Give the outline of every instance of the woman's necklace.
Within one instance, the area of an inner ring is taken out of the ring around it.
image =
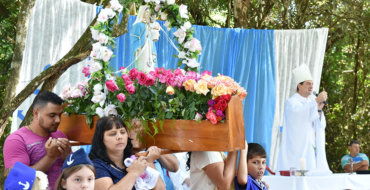
[[[113,168],[118,171],[123,172],[125,171],[124,167],[123,169],[121,168],[117,168],[119,167],[112,164],[110,164],[112,168]]]

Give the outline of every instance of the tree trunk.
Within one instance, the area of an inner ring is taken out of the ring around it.
[[[230,28],[230,24],[232,11],[233,3],[232,5],[233,1],[231,0],[229,0],[228,3],[228,9],[227,14],[226,23],[225,27],[228,28]]]
[[[234,0],[234,22],[235,28],[248,28],[248,22],[247,9],[248,11],[249,0]]]
[[[25,46],[26,37],[28,26],[30,16],[34,6],[36,0],[27,0],[22,3],[20,11],[18,17],[18,19],[16,27],[17,35],[16,33],[16,38],[14,46],[14,52],[10,69],[9,70],[11,78],[8,82],[6,87],[4,100],[9,100],[15,96],[16,90],[15,86],[16,87],[18,83],[20,70],[22,63],[23,53]]]
[[[9,70],[11,78],[9,79],[5,88],[5,93],[4,100],[8,100],[12,99],[15,95],[16,91],[16,87],[19,81],[19,75],[23,57],[23,53],[25,46],[26,36],[28,27],[29,19],[33,9],[36,0],[26,0],[22,3],[21,1],[21,7],[18,16],[16,27],[17,35],[16,33],[16,38],[14,46],[14,52],[10,68]],[[10,114],[4,119],[4,123],[0,125],[5,127],[8,123],[8,117],[12,114]],[[0,136],[2,136],[4,129],[2,126],[0,129]],[[3,107],[7,105],[7,101],[4,101]]]
[[[361,38],[360,34],[358,34],[357,39],[355,58],[354,79],[353,99],[353,105],[352,109],[351,114],[355,114],[357,110],[358,98],[358,72],[360,64],[359,52],[361,45]],[[357,125],[356,120],[354,117],[351,129],[352,133],[354,139],[357,139],[357,135],[356,130],[357,132]]]

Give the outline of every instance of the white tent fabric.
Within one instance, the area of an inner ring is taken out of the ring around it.
[[[23,59],[19,80],[16,91],[17,94],[35,77],[47,67],[53,65],[67,53],[73,46],[96,16],[96,6],[82,2],[78,0],[37,0],[31,15],[29,22]],[[62,75],[54,89],[55,93],[59,94],[65,84],[74,84],[75,82],[85,80],[82,71],[84,61],[73,66]],[[18,113],[25,115],[35,96],[35,93],[23,102],[13,114],[13,119],[11,132],[15,131],[19,126],[22,120],[18,117]]]
[[[276,103],[274,120],[271,141],[271,148],[269,156],[270,160],[270,167],[273,171],[276,168],[277,160],[281,139],[281,133],[280,128],[283,122],[283,115],[285,100],[294,94],[296,90],[296,86],[293,85],[293,77],[292,70],[302,64],[307,64],[313,77],[314,91],[318,92],[321,77],[328,32],[328,28],[323,28],[321,29],[284,30],[274,30],[275,57],[276,97]]]

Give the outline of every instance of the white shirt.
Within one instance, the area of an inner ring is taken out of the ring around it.
[[[209,178],[203,169],[205,167],[210,164],[218,162],[223,162],[223,160],[220,152],[206,151],[204,152],[192,152],[191,156],[190,167],[190,173],[191,189],[194,190],[200,190],[198,189],[207,190],[212,190],[216,189],[216,187],[212,181]]]

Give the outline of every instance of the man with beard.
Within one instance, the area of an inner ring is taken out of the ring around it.
[[[5,170],[6,175],[17,161],[43,172],[48,175],[49,185],[50,189],[54,189],[54,184],[61,172],[62,166],[65,159],[71,152],[71,147],[67,138],[61,131],[57,130],[61,119],[61,115],[63,110],[62,106],[63,100],[57,95],[51,92],[44,91],[37,95],[32,105],[33,111],[33,119],[30,125],[22,127],[8,136],[5,141],[3,150]]]

